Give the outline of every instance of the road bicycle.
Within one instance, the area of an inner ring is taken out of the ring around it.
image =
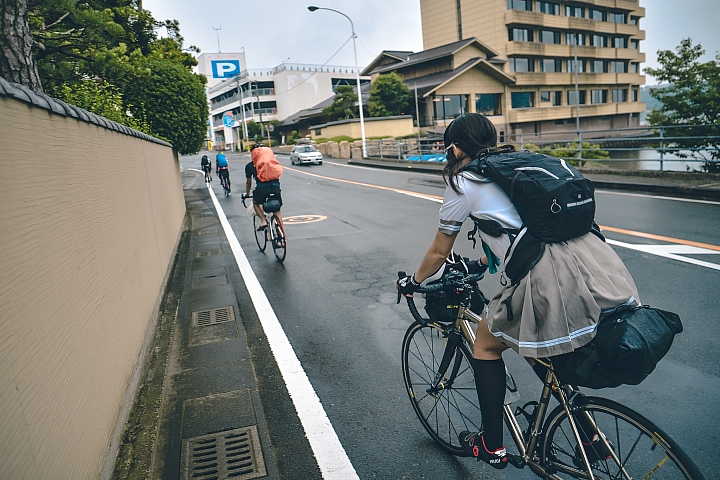
[[[220,178],[221,182],[224,192],[225,197],[226,197],[230,194],[231,190],[231,186],[229,178],[223,175],[217,174]]]
[[[585,395],[577,387],[559,381],[554,372],[551,359],[535,359],[547,369],[540,401],[529,402],[513,411],[510,404],[520,398],[514,380],[508,371],[503,418],[515,446],[506,444],[509,463],[517,468],[528,467],[541,478],[554,480],[570,478],[614,480],[647,479],[683,479],[701,480],[705,478],[691,460],[667,434],[640,414],[616,402],[603,398]],[[484,274],[471,274],[451,269],[449,273],[440,283],[418,289],[415,293],[453,292],[461,298],[454,321],[440,322],[425,319],[419,313],[412,296],[405,297],[414,321],[405,333],[402,348],[402,366],[405,386],[414,410],[425,429],[438,444],[452,455],[465,456],[457,435],[462,431],[481,431],[481,417],[471,359],[475,333],[471,324],[478,324],[482,318],[470,308],[482,309],[489,303],[476,284]],[[548,415],[551,397],[560,402]],[[596,440],[580,449],[581,442],[591,437]]]
[[[267,227],[260,230],[262,222],[261,218],[255,214],[253,216],[253,226],[256,242],[260,251],[264,252],[269,241],[277,260],[283,262],[286,256],[286,237],[283,224],[277,213],[280,209],[281,205],[280,201],[273,192],[271,193],[263,204],[263,209]],[[252,195],[241,194],[243,206],[247,207],[244,200],[249,199],[253,199]]]
[[[212,180],[211,166],[208,165],[204,167],[205,181],[206,183],[210,183]]]

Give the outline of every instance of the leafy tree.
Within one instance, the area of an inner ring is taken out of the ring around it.
[[[341,85],[336,88],[334,102],[323,109],[323,113],[327,114],[336,119],[343,117],[347,119],[351,117],[355,118],[356,101],[357,103],[359,97],[355,93],[353,87],[348,85]]]
[[[372,84],[368,107],[369,114],[374,117],[380,117],[400,115],[405,112],[409,105],[409,90],[398,73],[394,72],[390,72],[392,73],[380,75]]]
[[[117,87],[103,81],[94,81],[86,80],[74,85],[64,84],[57,90],[58,98],[64,101],[140,131],[151,134],[151,129],[144,117],[137,117],[129,114],[128,108],[123,101],[123,96]]]
[[[152,58],[147,61],[145,66],[150,72],[149,76],[138,78],[126,88],[126,98],[133,116],[141,117],[145,115],[154,135],[168,140],[182,154],[196,153],[202,147],[206,134],[206,122],[209,114],[204,89],[205,77],[194,74],[178,63]]]
[[[668,147],[686,150],[673,153],[682,158],[690,157],[705,160],[703,170],[720,171],[720,143],[720,127],[714,125],[720,123],[720,53],[713,60],[703,63],[698,60],[705,52],[700,44],[694,46],[691,38],[682,40],[675,52],[667,50],[657,52],[660,68],[646,68],[645,72],[653,76],[660,81],[670,84],[661,88],[651,88],[652,95],[664,104],[661,108],[652,111],[648,118],[651,125],[658,126],[690,126],[686,128],[671,129],[666,136],[675,138],[667,143]]]
[[[261,129],[260,124],[250,119],[247,124],[248,137],[253,140],[258,141],[261,137]]]

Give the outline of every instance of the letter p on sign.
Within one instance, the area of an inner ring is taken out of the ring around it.
[[[240,62],[237,60],[216,60],[211,62],[212,68],[213,78],[227,78],[235,76],[240,74]]]

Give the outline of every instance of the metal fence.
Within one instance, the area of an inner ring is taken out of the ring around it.
[[[703,169],[714,171],[720,170],[720,124],[659,127],[648,126],[607,130],[590,130],[537,133],[507,134],[497,140],[502,144],[513,144],[519,149],[536,150],[586,165],[590,162],[620,169],[651,170],[670,170],[681,171]],[[442,138],[426,139],[421,137],[399,140],[367,140],[368,156],[416,161],[446,162]]]

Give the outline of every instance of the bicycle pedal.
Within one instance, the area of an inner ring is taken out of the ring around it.
[[[509,453],[507,453],[508,463],[519,469],[523,469],[526,465],[526,461],[525,460],[522,456]]]

